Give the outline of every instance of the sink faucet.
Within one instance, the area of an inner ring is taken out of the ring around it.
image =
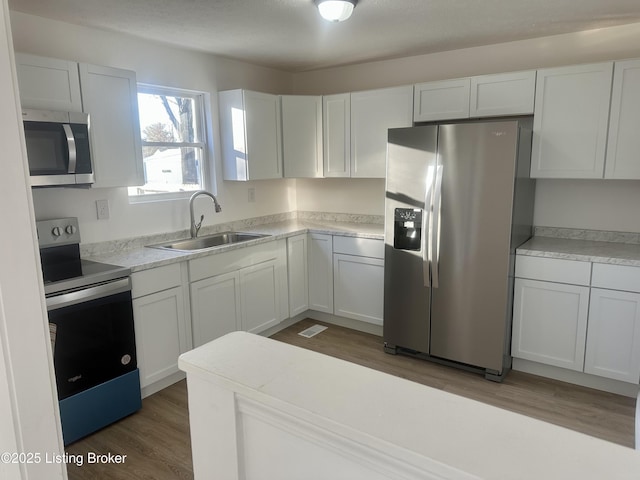
[[[194,214],[194,207],[193,205],[195,198],[201,195],[205,195],[211,197],[214,203],[215,207],[215,212],[217,213],[221,211],[221,207],[216,198],[213,194],[205,190],[198,190],[192,194],[189,201],[190,219],[190,230],[191,238],[196,238],[199,230],[201,227],[204,216],[205,215],[201,215],[200,220],[197,224],[195,221]]]

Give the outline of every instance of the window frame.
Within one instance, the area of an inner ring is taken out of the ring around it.
[[[142,128],[140,134],[142,147],[151,146],[174,148],[196,148],[201,149],[202,157],[200,168],[201,188],[216,194],[215,170],[214,163],[211,109],[211,98],[208,92],[144,83],[137,83],[137,93],[194,98],[194,116],[197,116],[197,121],[201,126],[199,133],[200,142],[149,142],[142,139]],[[129,204],[180,200],[189,198],[197,190],[172,192],[141,194],[132,194],[127,190]]]

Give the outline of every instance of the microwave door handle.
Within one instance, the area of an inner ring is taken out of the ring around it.
[[[77,157],[75,139],[70,124],[62,124],[66,137],[68,147],[69,157],[68,174],[75,174],[76,170]]]

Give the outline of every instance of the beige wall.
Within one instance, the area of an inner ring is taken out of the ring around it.
[[[327,178],[325,179],[298,179],[296,184],[297,204],[298,210],[303,211],[335,212],[344,213],[355,213],[369,215],[384,215],[384,202],[385,184],[384,179],[351,179]]]
[[[403,58],[293,74],[293,92],[299,94],[328,94],[423,82],[428,81],[468,76],[566,65],[606,60],[640,57],[640,23],[622,26],[540,38]]]
[[[640,24],[636,24],[413,57],[293,74],[166,46],[119,34],[89,29],[13,12],[12,20],[16,50],[48,56],[77,60],[136,70],[139,81],[213,92],[233,88],[246,88],[275,93],[320,94],[353,91],[471,75],[625,58],[640,57]],[[246,183],[223,182],[218,161],[217,189],[223,208],[222,214],[207,214],[206,222],[220,222],[299,209],[303,210],[382,215],[384,206],[384,184],[383,180],[343,179],[258,181]],[[188,228],[187,202],[164,202],[156,204],[129,205],[125,189],[96,189],[87,191],[57,190],[36,191],[34,196],[37,218],[70,215],[79,216],[85,242],[90,242]],[[562,180],[539,181],[535,212],[535,223],[541,225],[640,232],[640,223],[635,212],[640,190],[640,182],[593,181],[580,183]],[[111,208],[111,219],[98,221],[95,212],[95,199],[108,198]],[[220,155],[215,95],[211,95],[216,157]],[[248,204],[248,191],[251,186],[256,189],[256,203]],[[598,215],[593,214],[595,202],[598,206]]]
[[[295,74],[293,78],[293,92],[299,94],[338,93],[467,76],[626,58],[640,58],[640,23],[623,26],[494,45],[483,46],[446,52]],[[640,232],[640,218],[637,212],[640,204],[640,181],[599,181],[581,182],[561,180],[538,181],[535,209],[535,225]],[[358,213],[383,214],[383,200],[378,183],[352,184],[345,180],[341,188],[334,188],[334,184],[301,183],[306,187],[297,189],[297,203],[300,210],[325,211],[328,203],[340,212],[352,211],[353,205],[358,205]]]
[[[15,12],[10,12],[15,51],[133,70],[139,82],[210,92],[212,114],[214,151],[216,158],[220,158],[219,135],[216,92],[224,89],[244,88],[267,92],[280,93],[290,91],[292,78],[288,73],[204,54],[171,47],[120,34],[82,27]],[[46,189],[34,190],[35,211],[37,219],[64,216],[78,216],[84,244],[88,243],[188,228],[189,220],[187,200],[129,204],[127,191],[123,188],[85,190],[69,189]],[[291,180],[248,182],[222,182],[221,162],[217,161],[217,193],[223,209],[222,213],[216,214],[205,205],[202,210],[205,215],[205,225],[296,210],[295,181]],[[98,198],[110,201],[110,220],[97,220],[95,202]],[[256,203],[248,203],[248,187],[255,187]]]

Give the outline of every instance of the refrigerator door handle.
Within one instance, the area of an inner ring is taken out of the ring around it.
[[[427,181],[424,207],[423,212],[421,230],[422,233],[421,238],[421,244],[423,267],[423,271],[424,287],[431,287],[430,274],[430,263],[429,226],[430,212],[432,208],[432,194],[431,190],[432,180],[433,176],[427,179]]]
[[[433,288],[438,288],[439,284],[439,275],[438,266],[439,260],[440,220],[441,194],[443,175],[443,165],[437,165],[433,204],[433,211],[431,217],[432,223],[430,243],[431,249],[431,266],[432,276],[431,283]]]

